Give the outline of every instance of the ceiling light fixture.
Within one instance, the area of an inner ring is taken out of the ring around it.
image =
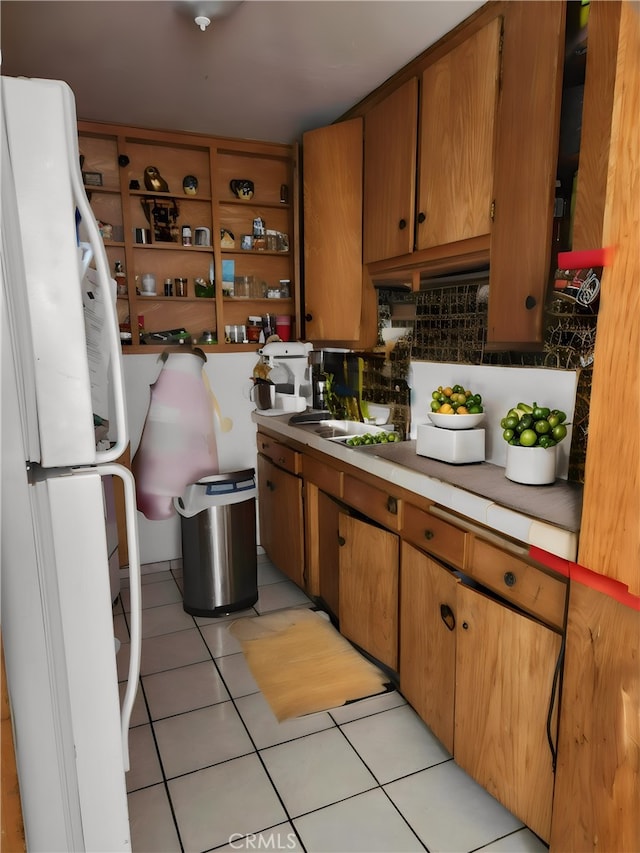
[[[200,29],[203,33],[211,23],[210,18],[203,15],[197,15],[194,19],[195,23]]]

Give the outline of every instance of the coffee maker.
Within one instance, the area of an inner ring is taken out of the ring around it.
[[[309,343],[274,341],[263,345],[259,352],[262,361],[269,369],[268,378],[275,386],[275,410],[301,412],[312,405],[312,388],[310,375],[309,356],[313,345]]]

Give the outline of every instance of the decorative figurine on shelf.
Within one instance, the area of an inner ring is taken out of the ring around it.
[[[198,180],[194,175],[188,175],[183,178],[182,184],[185,195],[196,196],[198,189]]]
[[[246,179],[232,179],[229,185],[231,190],[236,197],[242,200],[250,200],[254,193],[254,185],[253,181]]]
[[[156,192],[169,192],[169,187],[165,179],[161,176],[157,167],[155,166],[149,166],[145,168],[144,177],[144,181],[146,189]]]

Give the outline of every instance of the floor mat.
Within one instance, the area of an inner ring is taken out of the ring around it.
[[[389,678],[377,667],[356,651],[323,614],[303,608],[282,611],[253,618],[243,618],[231,623],[229,630],[240,642],[248,665],[264,696],[279,721],[341,706],[348,702],[387,691]]]

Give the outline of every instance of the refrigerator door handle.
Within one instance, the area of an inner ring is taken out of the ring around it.
[[[130,593],[130,654],[127,684],[121,711],[121,729],[124,766],[126,771],[130,770],[128,740],[129,724],[138,686],[140,671],[141,643],[141,587],[135,481],[130,471],[121,465],[114,463],[101,466],[97,469],[101,476],[113,475],[121,479],[124,487],[125,509],[125,517],[128,545]]]
[[[128,444],[126,408],[119,329],[116,306],[111,297],[110,276],[106,254],[100,233],[83,185],[79,162],[79,152],[77,135],[73,134],[69,141],[67,148],[72,189],[74,198],[95,262],[99,287],[104,291],[104,301],[107,308],[105,319],[108,339],[110,374],[113,392],[115,412],[115,442],[107,450],[96,450],[96,463],[100,464],[114,461],[122,455]],[[63,98],[68,121],[67,127],[76,129],[75,104],[70,90],[65,89]],[[86,251],[81,263],[85,262]]]

